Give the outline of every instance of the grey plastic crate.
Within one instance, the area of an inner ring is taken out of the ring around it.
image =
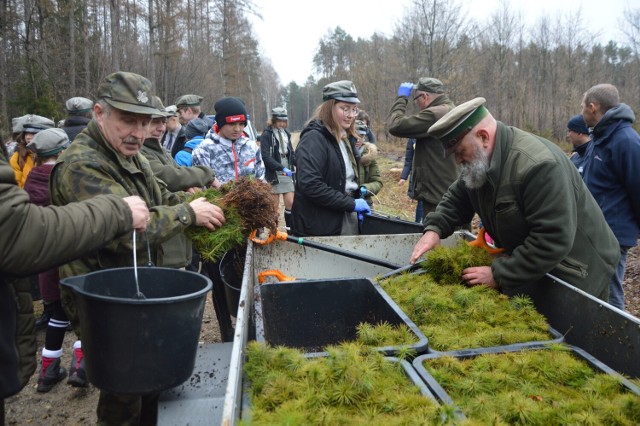
[[[427,353],[428,345],[427,338],[386,293],[382,289],[378,284],[367,278],[355,278],[353,279],[313,280],[263,284],[254,288],[255,310],[256,340],[265,342],[273,346],[281,345],[296,348],[308,353],[322,353],[324,346],[356,340],[356,327],[361,323],[378,324],[384,322],[394,325],[405,324],[415,336],[416,343],[410,345],[417,354]],[[399,347],[388,346],[377,349],[387,355],[393,356],[398,354]]]
[[[456,405],[456,401],[451,398],[447,392],[433,376],[424,365],[427,361],[446,356],[450,356],[461,359],[467,359],[486,354],[500,354],[518,352],[529,350],[549,350],[548,345],[538,344],[530,344],[520,345],[516,344],[496,347],[475,349],[458,351],[442,352],[435,354],[428,354],[417,357],[413,361],[413,365],[420,376],[427,384],[429,389],[442,405],[455,406],[455,414],[458,419],[462,419],[466,418],[462,409]],[[566,345],[575,356],[585,361],[594,369],[605,374],[609,374],[617,378],[620,382],[622,386],[632,393],[640,396],[640,388],[623,376],[582,349],[571,345]]]

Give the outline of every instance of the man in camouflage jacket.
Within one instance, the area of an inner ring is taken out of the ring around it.
[[[160,112],[151,105],[151,82],[140,75],[126,72],[117,72],[106,77],[98,88],[98,100],[94,106],[94,119],[59,159],[51,174],[51,197],[54,204],[60,205],[93,197],[97,194],[138,195],[149,205],[150,215],[146,236],[151,246],[151,259],[147,258],[146,249],[138,246],[137,261],[144,264],[149,260],[156,264],[163,264],[161,243],[182,232],[189,226],[204,226],[213,231],[224,223],[224,216],[221,209],[200,198],[188,203],[184,192],[173,193],[168,191],[164,183],[156,179],[148,162],[140,152],[151,116]],[[155,423],[157,400],[157,395],[117,395],[102,390],[97,411],[99,424],[122,424]],[[61,277],[83,274],[93,271],[132,265],[132,238],[128,235],[59,268]],[[77,317],[70,292],[62,290],[62,300],[69,317],[77,331]]]

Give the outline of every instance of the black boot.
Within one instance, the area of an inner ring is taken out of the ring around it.
[[[46,329],[51,318],[52,314],[52,308],[51,304],[47,304],[43,303],[44,306],[43,311],[40,317],[36,320],[35,325],[35,329],[37,330],[41,330]]]
[[[292,215],[290,211],[286,210],[284,210],[284,215],[285,223],[287,230],[291,230],[292,228]]]

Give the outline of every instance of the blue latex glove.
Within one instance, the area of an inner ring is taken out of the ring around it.
[[[355,206],[354,211],[360,213],[365,213],[369,214],[370,212],[370,208],[366,200],[359,198],[361,199],[355,199]]]
[[[282,172],[287,176],[291,177],[293,173],[291,170],[285,167],[286,168],[283,168]]]
[[[413,83],[408,82],[404,82],[402,83],[401,83],[398,89],[398,96],[400,96],[409,97],[413,88]]]

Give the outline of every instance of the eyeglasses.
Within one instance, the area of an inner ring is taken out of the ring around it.
[[[359,109],[357,108],[351,108],[344,106],[343,107],[339,107],[339,108],[345,116],[349,117],[350,116],[357,116],[359,112]]]
[[[421,93],[417,95],[413,98],[414,103],[415,102],[420,98],[421,98],[421,97],[426,95],[426,92],[422,92],[424,93]]]

